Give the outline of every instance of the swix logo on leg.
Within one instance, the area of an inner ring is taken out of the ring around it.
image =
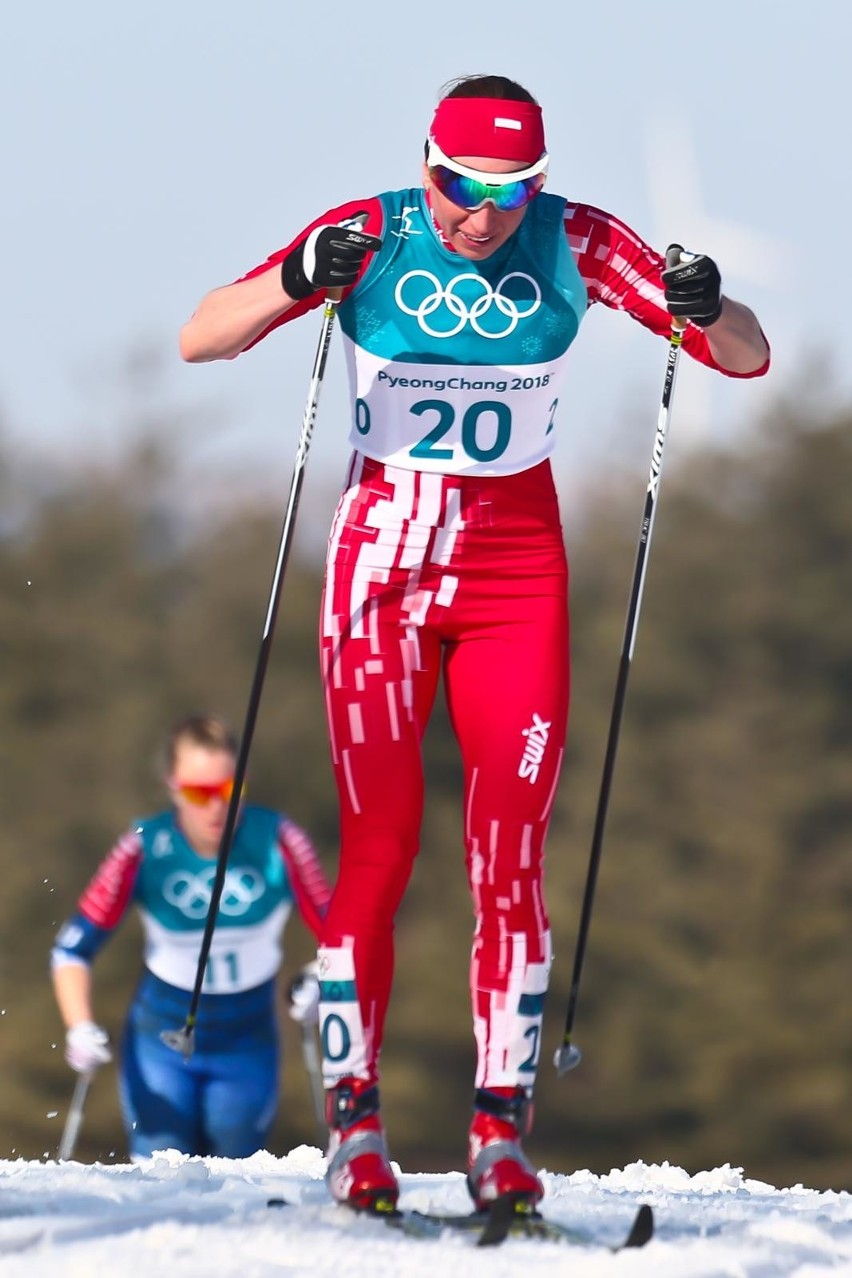
[[[548,739],[551,722],[545,722],[537,713],[533,713],[533,719],[532,726],[523,730],[521,734],[526,740],[524,749],[517,775],[522,778],[528,779],[532,785],[536,782]]]

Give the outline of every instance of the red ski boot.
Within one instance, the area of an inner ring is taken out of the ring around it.
[[[379,1111],[379,1094],[377,1085],[355,1078],[346,1078],[327,1093],[326,1116],[330,1129],[330,1138],[327,1159],[326,1182],[334,1200],[360,1211],[387,1212],[395,1209],[399,1188],[391,1166]]]
[[[543,1196],[544,1188],[521,1147],[520,1139],[529,1129],[530,1104],[525,1088],[510,1088],[480,1089],[475,1093],[474,1114],[469,1135],[468,1170],[468,1187],[477,1210],[487,1210],[497,1199],[510,1198],[533,1209]]]

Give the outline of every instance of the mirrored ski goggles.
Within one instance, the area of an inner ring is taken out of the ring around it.
[[[183,783],[176,781],[170,782],[170,788],[174,794],[179,795],[192,805],[201,807],[205,806],[215,799],[228,803],[234,792],[234,777],[215,783]],[[244,797],[246,788],[244,784],[241,793],[240,798]]]
[[[535,164],[525,169],[506,173],[485,174],[480,170],[468,168],[447,157],[435,141],[429,138],[426,164],[430,178],[436,188],[453,203],[467,211],[476,211],[490,201],[498,211],[512,211],[523,207],[542,191],[546,181],[549,157],[546,151]]]

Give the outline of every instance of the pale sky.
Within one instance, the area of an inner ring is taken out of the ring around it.
[[[177,358],[177,331],[203,293],[261,261],[334,203],[418,181],[423,138],[442,84],[459,74],[506,73],[528,86],[544,106],[551,165],[549,189],[611,210],[660,249],[673,239],[717,257],[727,292],[754,307],[773,345],[774,370],[762,383],[730,383],[683,360],[671,423],[670,458],[698,438],[736,439],[744,424],[799,383],[808,354],[826,353],[841,391],[852,389],[845,349],[852,344],[851,274],[845,240],[850,213],[848,7],[843,0],[790,10],[773,0],[716,0],[712,5],[679,6],[654,0],[469,4],[372,0],[368,4],[146,0],[146,4],[28,0],[5,10],[0,55],[2,285],[0,411],[8,435],[65,458],[95,456],[126,430],[125,366],[134,352],[160,351],[163,365],[156,375],[143,363],[136,378],[152,413],[162,404],[203,405],[210,429],[191,443],[199,474],[237,468],[287,486],[321,318],[311,314],[234,363],[189,368]],[[562,479],[605,466],[616,444],[612,424],[630,415],[639,460],[650,453],[665,364],[665,346],[627,318],[596,307],[580,330],[555,464]],[[338,485],[348,455],[345,374],[339,345],[334,344],[308,470],[313,482]]]

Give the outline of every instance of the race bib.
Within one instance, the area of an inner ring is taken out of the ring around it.
[[[217,927],[214,932],[202,987],[204,994],[232,994],[256,987],[275,975],[281,963],[281,937],[291,906],[284,902],[262,922],[246,927]],[[145,911],[140,911],[145,935],[145,966],[156,976],[169,984],[185,990],[193,990],[203,930],[177,931],[164,927]]]
[[[409,363],[398,359],[388,361],[361,348],[352,348],[349,352],[355,409],[349,440],[353,448],[377,460],[402,468],[451,474],[502,475],[516,473],[536,465],[552,453],[560,387],[565,373],[565,355],[547,362],[516,365],[474,365]]]

